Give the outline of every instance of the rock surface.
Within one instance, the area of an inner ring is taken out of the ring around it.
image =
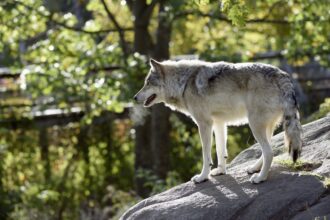
[[[275,157],[267,182],[256,185],[250,183],[246,168],[254,163],[261,153],[260,146],[256,144],[242,152],[232,161],[226,175],[215,177],[210,177],[209,181],[197,185],[191,182],[184,183],[169,190],[141,201],[124,213],[121,219],[149,219],[173,219],[177,220],[186,219],[250,219],[313,219],[317,217],[330,219],[330,191],[321,180],[330,177],[330,117],[326,117],[303,126],[304,135],[304,142],[301,160],[306,162],[305,171],[295,171],[282,162],[289,159],[283,145],[283,133],[276,135],[272,140]]]

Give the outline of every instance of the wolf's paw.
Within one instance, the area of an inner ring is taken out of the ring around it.
[[[262,182],[266,180],[268,178],[266,177],[259,176],[261,175],[258,173],[256,173],[252,175],[250,179],[250,182],[254,184],[257,184]]]
[[[226,174],[226,168],[224,167],[219,167],[212,169],[210,173],[212,176],[222,175]]]
[[[257,169],[253,166],[252,166],[248,168],[247,171],[248,174],[252,174],[256,173],[260,171],[260,169]]]
[[[196,184],[204,182],[208,180],[208,176],[203,175],[199,174],[201,175],[195,175],[195,176],[191,178],[191,182],[192,181]]]

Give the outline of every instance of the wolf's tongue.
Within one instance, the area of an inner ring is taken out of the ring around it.
[[[145,102],[146,107],[147,106],[156,98],[156,94],[151,94],[153,95],[149,96]]]

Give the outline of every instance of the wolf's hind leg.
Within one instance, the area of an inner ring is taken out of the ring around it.
[[[268,142],[271,143],[271,138],[273,135],[274,130],[279,119],[277,118],[279,117],[274,117],[274,120],[270,123],[268,124],[266,132]],[[261,155],[259,159],[250,167],[247,170],[248,173],[251,174],[255,173],[260,171],[263,163],[263,155]]]
[[[262,165],[260,173],[254,173],[250,179],[251,183],[259,183],[266,180],[268,175],[269,170],[273,159],[273,152],[268,140],[269,133],[267,136],[267,124],[263,122],[264,121],[260,118],[249,118],[249,124],[255,138],[261,146],[262,152]]]
[[[226,162],[227,156],[228,158],[226,143],[227,145],[227,129],[226,125],[222,122],[215,122],[214,126],[214,130],[216,142],[216,148],[218,165],[217,168],[212,169],[211,171],[211,175],[214,176],[219,175],[226,174]]]
[[[212,164],[211,151],[212,131],[212,123],[207,121],[204,121],[200,122],[197,120],[200,136],[202,142],[203,160],[203,166],[201,174],[193,176],[191,180],[196,183],[205,182],[208,178]]]
[[[263,163],[263,155],[261,155],[255,163],[247,169],[247,172],[248,174],[252,174],[260,171]]]

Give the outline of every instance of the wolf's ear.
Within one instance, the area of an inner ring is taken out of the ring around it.
[[[164,72],[163,67],[161,63],[153,59],[150,59],[150,66],[156,70],[156,72],[162,76],[164,76]]]
[[[154,67],[158,66],[159,65],[160,67],[161,63],[151,58],[150,61],[150,65]]]

